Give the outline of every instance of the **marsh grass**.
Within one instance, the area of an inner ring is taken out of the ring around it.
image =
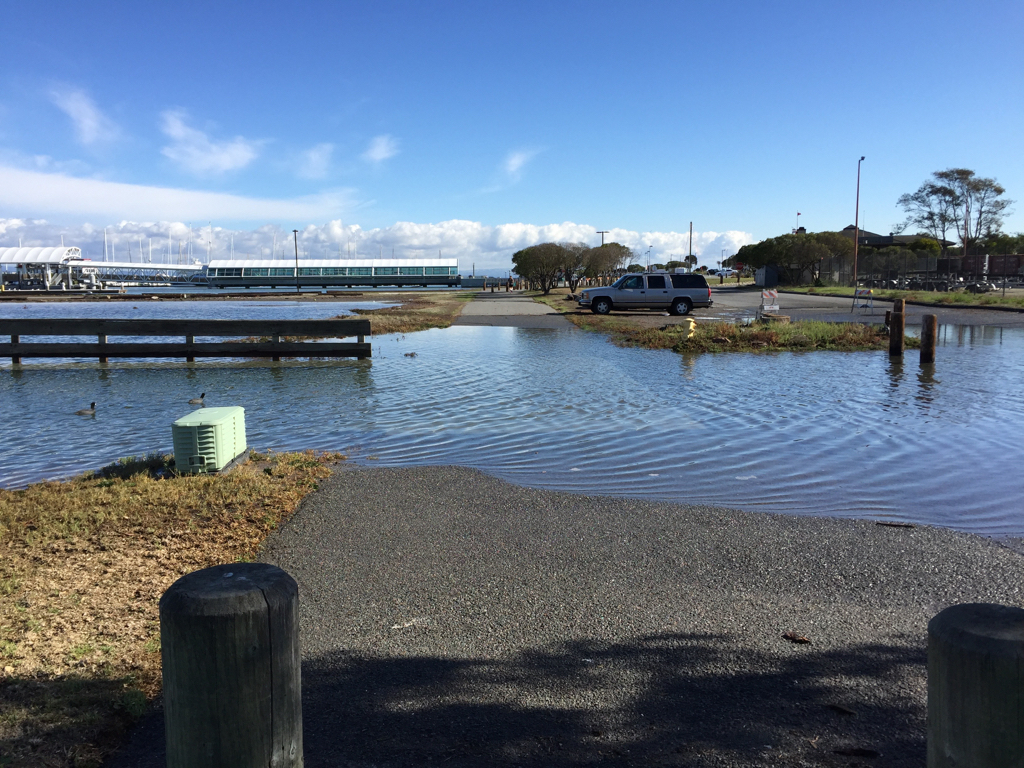
[[[288,518],[342,455],[309,453],[259,454],[226,475],[175,475],[169,457],[159,454],[121,459],[110,466],[68,481],[39,483],[22,490],[0,490],[0,710],[0,753],[3,766],[99,765],[160,687],[159,598],[171,583],[185,573],[218,563],[254,560],[266,536]]]
[[[468,301],[472,300],[474,293],[467,291],[440,291],[433,292],[391,294],[387,293],[375,294],[373,300],[385,302],[400,302],[399,306],[371,309],[352,309],[353,313],[370,320],[372,335],[399,333],[409,333],[436,328],[448,328]],[[269,343],[273,338],[266,336],[238,339],[234,341]],[[299,336],[287,336],[282,340],[294,342],[308,341],[319,337]],[[350,314],[333,319],[352,319]]]
[[[408,333],[435,328],[448,328],[468,301],[472,300],[474,293],[469,291],[458,292],[433,292],[390,294],[383,294],[374,297],[382,301],[402,301],[401,306],[378,309],[358,309],[352,311],[371,320],[372,334],[379,335],[397,333]]]

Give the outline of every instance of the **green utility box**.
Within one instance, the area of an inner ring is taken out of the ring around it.
[[[172,427],[172,438],[176,470],[182,473],[199,473],[218,472],[247,450],[243,407],[235,406],[199,409],[175,421]]]

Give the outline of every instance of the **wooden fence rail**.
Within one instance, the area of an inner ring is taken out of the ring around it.
[[[48,358],[95,357],[104,363],[110,358],[186,358],[190,363],[197,357],[257,357],[278,360],[282,357],[353,357],[362,359],[371,357],[371,345],[364,339],[371,334],[370,321],[365,319],[293,320],[208,320],[186,319],[157,320],[63,319],[0,319],[0,336],[10,336],[10,343],[0,343],[0,357],[10,357],[15,365],[25,357]],[[97,342],[22,342],[23,336],[96,336]],[[184,337],[183,341],[151,342],[108,342],[111,336]],[[195,342],[196,336],[217,337],[270,338],[270,341]],[[339,338],[356,337],[356,342],[317,342],[286,340],[290,337]]]

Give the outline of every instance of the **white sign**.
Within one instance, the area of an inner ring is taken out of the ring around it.
[[[80,271],[85,275],[89,275],[98,274],[99,272],[98,268],[92,267],[82,267]]]
[[[771,312],[779,311],[779,304],[774,304],[772,305],[762,305],[761,310],[764,311],[773,311]]]

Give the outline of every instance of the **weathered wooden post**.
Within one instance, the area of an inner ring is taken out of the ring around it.
[[[1020,714],[1024,709],[1024,609],[994,604],[959,604],[946,609],[934,617],[928,624],[928,717],[927,768],[994,768],[1024,764],[1024,722]]]
[[[162,596],[160,606],[167,768],[303,768],[301,689],[297,583],[285,572],[271,564],[239,563],[216,566],[191,573],[177,580]]]
[[[890,318],[889,329],[890,333],[889,344],[889,356],[902,356],[904,351],[905,323],[905,302],[901,299],[895,300]]]
[[[191,335],[186,335],[186,344],[190,346],[195,344],[195,336],[190,334]],[[186,356],[186,362],[194,362],[195,360],[194,356]]]
[[[107,334],[98,334],[98,342],[101,346],[107,344]],[[108,363],[108,357],[100,354],[99,359],[99,363]]]
[[[937,340],[937,315],[929,314],[923,316],[922,323],[920,361],[921,365],[933,364],[935,359]]]
[[[12,345],[16,345],[20,343],[20,335],[11,334],[11,341]],[[11,359],[13,365],[21,364],[21,356],[13,355]]]
[[[281,336],[278,334],[274,334],[271,341],[275,344],[281,344]],[[281,358],[279,355],[275,355],[271,357],[273,362],[279,362]]]

